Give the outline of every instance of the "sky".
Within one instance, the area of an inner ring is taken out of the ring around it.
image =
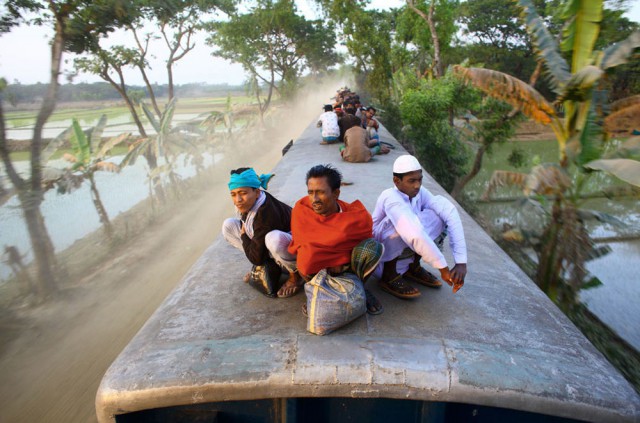
[[[21,26],[0,37],[0,76],[12,83],[16,80],[24,84],[48,82],[50,51],[49,45],[50,33],[45,28]],[[221,84],[226,83],[232,85],[242,84],[247,76],[241,66],[222,59],[211,56],[212,47],[205,45],[205,34],[200,34],[196,42],[196,47],[177,63],[174,69],[174,80],[178,84],[203,82],[211,84]],[[151,60],[150,78],[152,83],[165,84],[167,80],[163,59],[167,57],[166,48],[158,39],[152,52],[157,58]],[[314,0],[296,0],[298,8],[308,19],[320,18]],[[404,0],[372,0],[370,8],[384,9],[403,6]],[[131,70],[124,78],[128,85],[144,85],[138,71]],[[640,22],[640,1],[634,1],[627,16],[632,21]],[[74,78],[73,83],[102,81],[98,76],[82,74]],[[112,40],[113,44],[132,44],[131,40],[122,33]],[[74,55],[66,53],[63,57],[66,63],[64,68],[67,73],[71,70]],[[59,80],[66,84],[66,77]]]

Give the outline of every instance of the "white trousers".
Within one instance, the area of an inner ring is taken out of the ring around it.
[[[381,261],[383,263],[390,261],[400,256],[406,248],[411,248],[404,241],[395,229],[390,220],[385,223],[381,233],[377,234],[376,239],[384,245],[385,251]],[[435,241],[442,235],[446,228],[443,220],[439,218],[433,210],[426,210],[417,214],[420,221],[426,230],[429,237]],[[396,265],[396,271],[400,274],[405,273],[414,259],[413,257],[399,259]],[[442,241],[440,238],[438,247],[442,250]]]
[[[291,273],[297,271],[296,256],[289,253],[287,249],[291,241],[292,237],[290,233],[285,232],[278,230],[268,232],[265,238],[265,245],[271,257],[284,269]],[[228,243],[241,251],[244,251],[241,236],[242,220],[235,218],[228,218],[223,222],[222,229],[223,236]]]

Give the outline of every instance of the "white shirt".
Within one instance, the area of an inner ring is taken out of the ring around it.
[[[446,260],[433,241],[439,236],[446,225],[450,242],[451,249],[456,263],[467,263],[466,243],[460,217],[455,207],[449,200],[442,196],[435,196],[422,186],[419,192],[412,200],[395,187],[383,191],[379,197],[372,215],[374,237],[380,242],[396,233],[401,237],[405,244],[422,257],[425,262],[436,269],[440,269],[447,266]]]
[[[332,111],[328,112],[325,112],[321,114],[318,121],[317,126],[322,128],[322,137],[339,137],[340,131],[338,124],[338,119],[336,113]]]

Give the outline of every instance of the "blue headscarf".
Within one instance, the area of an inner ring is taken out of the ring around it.
[[[242,187],[260,188],[267,189],[268,182],[273,176],[273,174],[263,174],[259,176],[257,174],[253,168],[250,168],[245,171],[239,174],[230,174],[230,180],[228,184],[229,189],[232,190]]]

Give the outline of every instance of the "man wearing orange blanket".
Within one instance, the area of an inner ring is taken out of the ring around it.
[[[339,171],[329,165],[317,165],[310,169],[306,176],[308,195],[300,199],[293,207],[291,221],[291,233],[292,239],[288,249],[291,254],[297,255],[297,267],[300,274],[308,281],[321,270],[325,268],[330,275],[339,275],[345,272],[351,272],[364,282],[375,269],[384,250],[381,244],[372,239],[372,218],[370,214],[359,200],[349,203],[339,200],[342,176]],[[371,314],[378,314],[382,312],[382,304],[366,289],[366,310]]]

